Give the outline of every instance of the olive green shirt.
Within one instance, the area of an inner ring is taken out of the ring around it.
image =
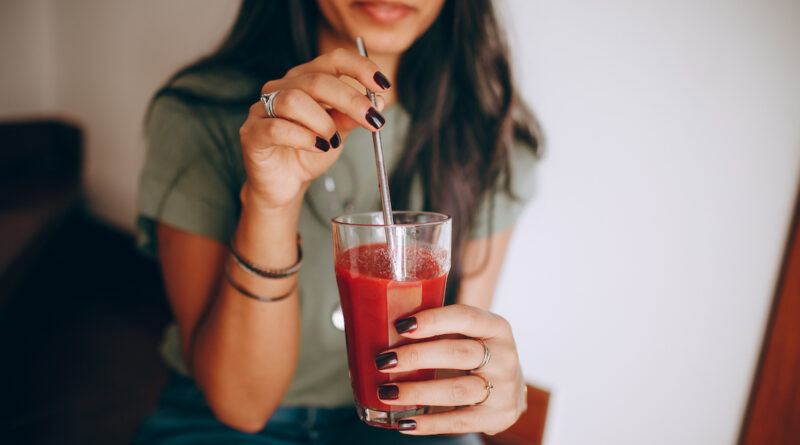
[[[240,211],[239,192],[246,178],[237,130],[247,118],[248,108],[192,105],[170,96],[164,96],[156,100],[148,120],[148,153],[140,178],[137,227],[139,245],[147,253],[156,256],[155,224],[159,222],[227,244],[236,228]],[[304,264],[299,273],[300,349],[295,375],[281,405],[331,407],[352,404],[353,399],[348,374],[344,333],[332,324],[332,315],[338,305],[338,292],[333,269],[333,252],[330,219],[339,214],[379,210],[379,199],[371,136],[364,128],[356,128],[339,149],[344,151],[332,168],[310,184],[300,215],[299,230],[303,240]],[[473,238],[484,237],[508,228],[514,223],[533,190],[533,171],[535,157],[528,147],[518,147],[513,154],[512,189],[518,197],[514,199],[503,193],[496,193],[490,226],[488,198],[484,197],[471,233]],[[257,89],[260,82],[237,73],[217,71],[183,76],[175,85],[212,97],[222,98],[239,97]],[[397,104],[385,110],[386,124],[382,131],[387,171],[391,171],[397,163],[409,126],[410,116]],[[180,340],[176,325],[167,328],[162,347],[162,356],[170,368],[179,373],[189,375],[180,351]],[[419,181],[414,182],[409,210],[421,210],[423,198]]]

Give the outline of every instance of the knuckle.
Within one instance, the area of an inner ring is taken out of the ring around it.
[[[275,119],[268,119],[264,124],[264,134],[267,138],[274,139],[280,136],[280,129]]]
[[[418,328],[415,332],[419,331],[423,328],[429,330],[435,328],[439,324],[441,319],[440,315],[440,311],[432,310],[427,310],[429,311],[420,312],[415,315],[418,323]]]
[[[276,107],[278,102],[286,109],[293,109],[299,106],[303,99],[303,93],[298,90],[294,89],[288,89],[283,91],[275,97]]]
[[[502,327],[504,331],[510,333],[512,329],[512,327],[509,321],[503,317],[495,314],[495,317],[497,317],[499,323]]]
[[[450,416],[449,428],[450,432],[454,432],[454,433],[467,431],[469,427],[469,422],[461,416]]]
[[[466,403],[470,394],[470,390],[467,386],[460,382],[454,382],[451,388],[451,402],[453,402],[453,405],[458,405]]]
[[[518,358],[516,353],[509,353],[506,349],[502,349],[498,351],[498,359],[495,365],[500,369],[518,369]],[[516,370],[513,375],[516,376],[517,372]]]
[[[479,316],[478,312],[466,306],[461,306],[459,317],[463,319],[468,325],[474,325],[478,322]]]
[[[470,358],[473,354],[473,349],[464,341],[451,341],[448,348],[448,353],[451,358],[455,361],[459,361],[460,362]]]
[[[326,78],[326,75],[319,73],[311,73],[306,76],[305,83],[308,91],[317,92],[321,91],[324,86]]]
[[[407,348],[405,352],[405,356],[406,366],[413,368],[420,363],[420,354],[419,349],[412,346],[412,347]]]
[[[286,72],[284,77],[293,77],[297,75],[297,73],[302,65],[299,65],[291,68]]]
[[[414,385],[405,386],[401,387],[400,393],[405,400],[410,401],[421,401],[423,395],[419,388]]]
[[[274,91],[275,89],[275,80],[272,80],[267,82],[263,85],[262,90],[261,89],[262,94],[266,94],[267,92]]]
[[[491,437],[506,430],[517,422],[519,415],[515,410],[509,409],[504,409],[496,412],[492,419],[493,428],[490,430],[483,432]]]
[[[511,408],[503,411],[501,414],[502,429],[504,430],[514,424],[519,418],[521,413],[516,409]]]
[[[343,48],[337,48],[330,52],[330,58],[335,62],[339,62],[344,60],[349,54],[349,52]]]
[[[464,318],[469,316],[473,313],[472,312],[468,306],[461,304],[451,306],[452,310],[456,316],[460,318]]]

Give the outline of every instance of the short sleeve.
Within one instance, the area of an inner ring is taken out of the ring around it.
[[[514,225],[525,206],[534,194],[535,184],[535,168],[537,161],[537,156],[531,147],[520,144],[515,144],[510,165],[511,173],[511,189],[513,196],[508,194],[502,187],[497,187],[493,193],[486,194],[479,203],[470,235],[470,239],[486,238],[509,228]],[[502,185],[504,178],[500,178],[497,183]]]
[[[222,242],[227,244],[237,224],[239,203],[234,168],[230,165],[229,154],[212,131],[214,114],[199,107],[190,107],[174,97],[162,96],[156,100],[150,113],[147,124],[148,149],[145,163],[140,176],[137,204],[137,242],[144,252],[153,256],[157,254],[156,250],[155,227],[157,222]]]

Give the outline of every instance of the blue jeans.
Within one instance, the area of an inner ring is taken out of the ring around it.
[[[133,445],[184,445],[237,444],[284,445],[307,444],[370,444],[477,445],[483,443],[477,434],[458,436],[407,436],[392,430],[368,426],[359,420],[353,406],[329,409],[306,407],[281,407],[277,409],[263,430],[255,434],[244,433],[226,426],[216,419],[207,404],[202,394],[191,379],[174,374],[164,391],[156,411],[146,418],[133,441]]]

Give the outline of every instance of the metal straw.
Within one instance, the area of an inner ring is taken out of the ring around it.
[[[390,195],[384,160],[380,129],[372,133],[376,165],[382,210],[386,232],[387,241],[391,257],[399,261],[393,261],[394,274],[396,279],[402,279],[404,276],[403,272],[404,266],[404,254],[403,249],[398,249],[398,244],[393,236],[389,225],[393,223],[392,211]],[[356,42],[359,54],[364,57],[368,57],[364,42],[362,37],[357,37]],[[366,95],[375,107],[377,105],[375,93],[367,87]]]

